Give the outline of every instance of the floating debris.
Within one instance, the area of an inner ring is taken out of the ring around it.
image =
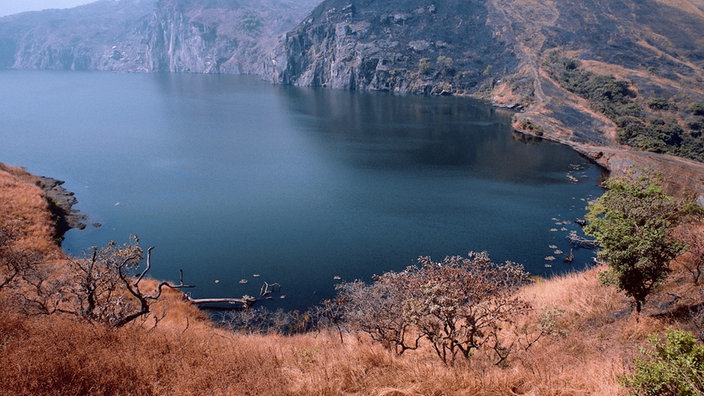
[[[552,264],[546,263],[544,265],[545,268],[552,268]]]
[[[551,249],[557,249],[557,246],[555,245],[549,245],[548,247]]]
[[[544,258],[544,260],[549,261],[554,261],[556,258],[553,256],[548,256]]]
[[[579,181],[579,179],[570,174],[566,175],[566,176],[569,182],[574,183],[578,183]]]
[[[257,273],[256,273],[252,275],[252,277],[257,278],[261,277],[261,275]]]
[[[567,231],[569,230],[565,227],[561,227],[560,230],[563,231]]]
[[[554,252],[554,254],[558,255],[563,254],[563,251],[558,249],[557,248]]]
[[[238,282],[241,284],[247,284],[248,282],[248,280],[246,279],[242,279]]]
[[[340,276],[336,275],[334,277],[333,275],[333,280],[341,280],[342,278]]]
[[[559,230],[556,228],[552,228],[548,231],[552,232],[556,232]]]
[[[285,295],[281,295],[280,298],[280,299],[284,299],[287,297]]]
[[[559,219],[554,217],[550,219],[553,221],[559,221]]]
[[[221,282],[219,281],[221,280],[218,279],[214,280],[215,285],[216,284],[219,284]]]

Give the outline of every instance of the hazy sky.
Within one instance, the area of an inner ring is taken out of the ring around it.
[[[93,2],[96,0],[0,0],[0,16],[8,15],[26,11],[32,11],[53,8],[68,8]]]

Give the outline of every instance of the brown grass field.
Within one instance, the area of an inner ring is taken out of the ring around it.
[[[478,353],[470,360],[450,366],[442,364],[429,346],[397,357],[361,334],[346,333],[342,343],[337,333],[324,331],[295,336],[238,334],[218,328],[194,307],[183,301],[178,291],[169,291],[152,310],[164,319],[157,321],[153,316],[138,320],[129,326],[115,330],[56,315],[30,317],[13,311],[7,295],[0,294],[0,395],[425,395],[625,395],[616,378],[628,371],[640,346],[646,345],[647,336],[673,326],[697,331],[694,321],[676,314],[684,307],[702,303],[701,286],[693,286],[687,273],[676,265],[674,274],[658,294],[652,297],[638,320],[631,312],[629,301],[613,289],[600,285],[597,275],[601,267],[540,281],[521,289],[522,296],[533,305],[533,312],[526,320],[525,341],[531,338],[531,326],[543,319],[550,331],[525,351],[519,335],[516,349],[505,365],[498,368],[488,354]],[[40,250],[49,265],[59,266],[66,258],[53,240],[52,220],[41,192],[34,184],[30,175],[20,169],[1,166],[0,171],[0,225],[21,225],[22,237],[15,243]],[[676,293],[681,297],[676,303],[668,292]]]

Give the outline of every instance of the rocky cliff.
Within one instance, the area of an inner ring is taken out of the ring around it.
[[[315,4],[318,0],[304,0],[300,1],[286,0],[205,0],[197,1],[171,0],[159,0],[147,34],[150,58],[148,63],[151,70],[177,72],[268,74],[272,61],[271,54],[280,36],[295,25]]]
[[[30,69],[138,71],[147,72],[158,71],[212,73],[241,73],[268,74],[272,51],[281,35],[294,26],[316,4],[318,0],[202,0],[196,1],[174,0],[104,0],[71,9],[26,13],[0,18],[0,68]]]
[[[388,91],[400,93],[452,95],[457,94],[471,94],[490,89],[498,77],[516,71],[519,62],[510,43],[494,35],[493,27],[488,23],[489,12],[482,0],[432,2],[413,0],[379,2],[368,0],[329,0],[320,5],[295,29],[287,34],[284,46],[279,51],[277,61],[282,67],[274,77],[287,84],[322,86],[349,89]]]
[[[118,70],[147,71],[147,48],[142,38],[154,6],[155,0],[122,0],[118,1],[104,0],[72,9],[24,13],[0,18],[0,68],[56,70]]]

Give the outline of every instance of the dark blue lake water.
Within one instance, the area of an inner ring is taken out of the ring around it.
[[[511,131],[511,114],[469,99],[408,97],[274,86],[245,76],[23,72],[0,72],[0,161],[25,167],[31,172],[66,180],[65,187],[77,194],[80,210],[103,227],[69,231],[62,246],[73,255],[111,240],[125,242],[130,234],[138,234],[144,247],[155,245],[152,277],[177,280],[179,267],[184,269],[186,282],[196,284],[195,297],[256,296],[263,281],[280,283],[285,298],[267,302],[271,307],[303,308],[333,294],[336,280],[370,279],[373,274],[402,269],[421,256],[463,255],[470,251],[489,251],[495,260],[514,260],[539,276],[584,267],[592,258],[591,251],[577,250],[572,265],[562,262],[570,248],[565,236],[580,228],[571,221],[583,215],[587,200],[599,195],[600,170],[567,147],[547,142],[526,141]]]

